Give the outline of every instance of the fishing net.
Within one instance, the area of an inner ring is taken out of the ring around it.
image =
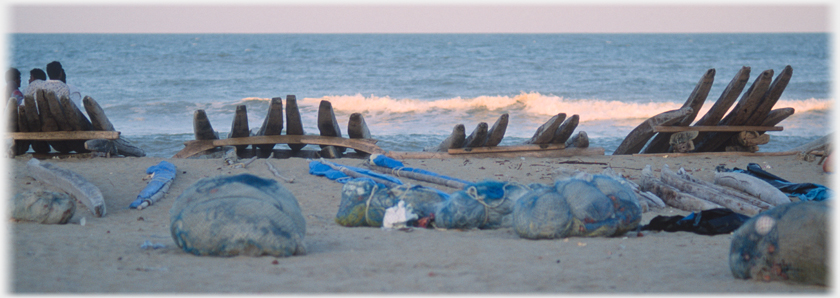
[[[68,195],[64,193],[41,190],[30,190],[16,195],[13,200],[14,204],[12,215],[13,219],[24,221],[30,221],[45,224],[66,224],[73,216],[76,208],[74,200]]]
[[[184,191],[175,201],[170,211],[171,225],[171,234],[177,245],[186,252],[198,255],[228,256],[243,255],[255,256],[266,255],[281,257],[306,254],[303,241],[305,233],[305,221],[297,200],[291,193],[273,180],[265,179],[250,174],[226,175],[201,179]]]
[[[463,190],[452,193],[449,200],[440,204],[435,212],[435,226],[439,228],[456,229],[470,229],[474,228],[489,229],[512,226],[512,213],[515,201],[530,191],[530,187],[517,183],[486,180],[481,182],[470,184]]]
[[[580,177],[555,181],[554,186],[531,186],[532,191],[526,194],[516,203],[513,213],[513,228],[520,237],[530,239],[549,239],[576,236],[594,237],[599,236],[618,236],[637,227],[641,219],[641,208],[635,195],[631,189],[610,177],[602,175]]]
[[[410,207],[420,218],[426,217],[433,213],[437,204],[447,200],[446,195],[437,190],[417,185],[401,185],[389,188],[382,184],[375,183],[373,180],[365,178],[356,178],[345,182],[342,188],[340,205],[335,220],[338,224],[348,227],[366,226],[381,227],[386,209],[396,206],[399,201],[404,201],[406,206]]]
[[[827,258],[828,230],[830,211],[826,201],[806,201],[781,205],[758,214],[743,224],[732,236],[729,259],[729,267],[734,277],[741,279],[754,279],[767,281],[782,280],[808,284],[826,285],[828,281]]]

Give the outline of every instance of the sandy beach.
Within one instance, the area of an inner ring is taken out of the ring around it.
[[[580,293],[609,293],[712,294],[716,293],[769,294],[831,293],[831,287],[734,279],[727,264],[731,235],[704,236],[688,232],[633,232],[614,238],[573,238],[534,241],[520,238],[512,229],[455,231],[416,228],[411,231],[340,227],[334,220],[340,201],[341,183],[308,174],[308,160],[301,158],[257,160],[244,168],[230,168],[217,159],[110,158],[69,158],[42,160],[80,174],[103,192],[108,214],[98,219],[80,203],[69,225],[51,225],[9,221],[7,284],[11,293],[269,293],[273,294],[346,293],[407,294],[415,293],[492,294],[530,293],[551,294]],[[201,178],[244,173],[275,179],[297,197],[306,221],[306,255],[285,258],[267,257],[197,257],[178,249],[170,234],[169,211],[178,194]],[[489,179],[527,183],[551,183],[553,171],[562,168],[597,173],[608,167],[638,183],[643,166],[650,165],[657,171],[666,163],[673,169],[683,167],[697,177],[712,182],[715,166],[746,168],[749,163],[756,163],[772,173],[795,182],[830,183],[830,178],[815,161],[804,161],[794,156],[716,156],[699,154],[694,156],[588,156],[561,158],[494,158],[404,159],[405,165],[473,181]],[[127,208],[145,186],[145,169],[163,160],[171,161],[177,168],[177,175],[165,199],[143,210]],[[32,156],[27,154],[8,160],[9,189],[16,194],[32,188],[53,189],[26,175],[25,164]],[[644,212],[641,225],[658,215],[686,215],[690,212],[667,207]],[[294,178],[293,184],[279,180],[271,172],[265,162],[271,162],[283,175]],[[451,193],[453,189],[402,178],[403,182],[435,187]],[[358,167],[360,159],[343,158],[332,161]],[[146,240],[165,248],[140,248]]]

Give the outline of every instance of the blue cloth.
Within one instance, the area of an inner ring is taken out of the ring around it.
[[[309,165],[310,167],[309,173],[318,176],[323,176],[327,178],[344,184],[352,178],[338,170],[334,169],[328,165],[318,161],[311,161]],[[340,166],[361,174],[372,177],[392,182],[399,185],[403,184],[399,179],[386,175],[370,171],[370,170],[361,168],[343,165],[338,165]]]
[[[148,200],[162,189],[166,183],[174,179],[176,174],[176,167],[171,163],[166,161],[162,161],[158,164],[147,168],[146,173],[154,175],[145,188],[140,192],[135,201],[130,204],[129,208],[136,208],[141,205],[143,201]]]

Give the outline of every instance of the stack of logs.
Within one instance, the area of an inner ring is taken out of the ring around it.
[[[89,120],[75,104],[66,96],[57,97],[55,93],[39,90],[32,96],[24,96],[24,105],[19,105],[15,99],[9,99],[6,109],[9,118],[8,129],[12,132],[38,132],[79,131],[116,131],[98,103],[92,97],[84,96],[83,103],[86,111],[90,118]],[[118,139],[112,140],[99,139],[87,140],[66,140],[44,141],[15,140],[11,150],[14,155],[20,155],[26,153],[31,147],[34,152],[40,154],[50,153],[53,149],[60,153],[87,153],[93,151],[113,155],[138,156],[145,156],[145,152],[120,136]]]
[[[700,80],[681,109],[663,112],[649,119],[630,133],[614,152],[615,155],[624,154],[648,153],[689,152],[710,152],[735,151],[754,152],[758,151],[758,145],[769,143],[769,136],[763,131],[745,131],[735,132],[722,129],[715,131],[701,131],[663,132],[655,133],[653,126],[689,126],[697,116],[708,94],[714,80],[715,70],[710,68]],[[759,75],[730,112],[726,114],[746,85],[749,78],[750,68],[745,66],[738,72],[709,111],[692,125],[696,127],[719,126],[734,126],[771,127],[779,123],[794,113],[794,108],[785,108],[773,109],[792,76],[792,69],[789,65],[773,80],[773,70],[766,70]]]
[[[508,122],[509,115],[505,112],[497,120],[492,127],[488,128],[487,122],[480,122],[468,137],[465,133],[465,128],[463,124],[457,124],[450,135],[437,146],[424,148],[424,151],[437,152],[446,152],[450,149],[485,147],[493,147],[498,145],[502,140],[504,136]],[[559,113],[551,118],[537,129],[536,133],[525,143],[540,145],[559,144],[564,146],[564,148],[585,148],[589,147],[589,140],[586,132],[582,131],[572,137],[572,134],[578,125],[579,119],[579,115],[573,115],[566,120],[566,113]]]
[[[715,172],[715,183],[711,183],[692,176],[683,169],[673,172],[666,164],[662,167],[660,177],[656,177],[649,164],[643,169],[639,190],[643,192],[649,192],[657,196],[667,205],[679,209],[693,212],[716,208],[727,208],[737,213],[752,216],[778,205],[791,202],[789,198],[776,188],[759,179],[743,173],[721,172]]]

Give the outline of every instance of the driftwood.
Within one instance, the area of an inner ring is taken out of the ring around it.
[[[764,95],[753,113],[745,123],[745,125],[759,125],[767,119],[769,113],[781,96],[792,76],[792,69],[790,65],[787,65],[782,71],[774,80],[769,87],[768,91]]]
[[[587,133],[584,131],[580,131],[572,137],[570,138],[565,142],[565,146],[568,148],[588,148],[589,146],[589,139]]]
[[[450,149],[458,148],[462,148],[465,141],[466,136],[465,132],[465,128],[463,124],[457,124],[453,129],[452,133],[445,139],[436,147],[430,147],[424,148],[424,151],[433,152],[445,152]]]
[[[668,205],[686,211],[700,211],[722,207],[720,205],[710,202],[692,195],[681,192],[676,188],[666,184],[655,177],[649,165],[647,165],[642,171],[640,186],[641,191],[649,191],[659,197]]]
[[[464,147],[468,148],[479,147],[483,146],[487,142],[488,128],[488,124],[484,122],[480,122],[476,127],[471,134],[466,137],[464,143]]]
[[[765,181],[745,173],[729,172],[715,172],[715,184],[726,186],[743,191],[771,205],[776,206],[791,202],[790,198],[779,190]]]
[[[292,183],[294,182],[294,178],[288,178],[280,174],[280,172],[268,161],[265,162],[268,168],[272,173],[275,176],[283,180],[288,183]]]
[[[372,139],[352,139],[333,137],[329,137],[310,135],[275,135],[271,136],[254,136],[241,138],[237,138],[213,140],[197,140],[185,142],[185,148],[178,152],[173,158],[187,158],[204,151],[219,147],[252,144],[252,145],[267,144],[278,144],[282,143],[291,145],[296,144],[306,144],[347,147],[352,148],[358,152],[373,153],[384,153],[384,150],[375,145],[378,140]]]
[[[42,163],[33,158],[26,164],[27,174],[37,180],[56,187],[71,195],[77,200],[87,206],[96,217],[101,217],[105,215],[106,209],[103,196],[98,188],[80,175],[72,171],[61,168],[49,163]]]
[[[622,184],[626,185],[632,189],[636,195],[640,203],[645,201],[649,205],[653,205],[660,208],[667,206],[661,199],[652,193],[648,191],[642,191],[639,185],[631,181],[626,179],[613,170],[611,167],[608,167],[602,171],[601,174],[611,177],[618,181]]]
[[[676,126],[687,126],[693,122],[700,110],[708,95],[714,80],[715,69],[709,69],[703,76],[697,84],[687,100],[686,101],[681,108],[691,108],[692,112],[686,115],[671,125]],[[669,148],[669,143],[671,134],[661,132],[654,136],[653,138],[641,152],[644,153],[656,153],[667,152]]]
[[[555,135],[556,130],[562,123],[566,117],[566,113],[559,113],[551,118],[537,129],[535,133],[525,144],[547,144],[551,142]]]
[[[709,182],[696,178],[689,174],[682,168],[675,173],[681,178],[691,182],[699,184],[703,186],[725,194],[731,196],[739,198],[739,199],[758,207],[763,210],[767,210],[773,207],[773,206],[769,204],[743,192],[741,192],[731,188],[725,187]]]
[[[85,149],[92,151],[102,152],[127,156],[143,157],[146,153],[140,148],[135,146],[121,136],[116,139],[93,139],[89,140],[84,143]],[[99,104],[92,97],[86,96],[83,99],[83,104],[87,113],[90,118],[91,126],[93,131],[116,131]],[[98,151],[100,150],[107,150],[105,151]]]
[[[579,121],[579,115],[575,114],[569,117],[556,129],[554,138],[552,139],[551,143],[558,144],[565,144],[571,136],[575,129],[578,125]]]
[[[659,126],[667,126],[677,122],[683,117],[693,112],[692,108],[680,108],[682,109],[667,111],[656,115],[648,119],[632,130],[617,148],[612,155],[634,154],[639,153],[650,138],[655,134],[654,127]]]
[[[39,117],[41,125],[41,132],[53,132],[61,130],[58,123],[53,114],[50,108],[49,100],[47,98],[47,94],[53,94],[44,90],[38,90],[35,94],[35,100],[37,104]],[[73,150],[67,141],[49,141],[48,144],[54,149],[62,153],[68,153]]]
[[[500,144],[505,134],[506,130],[509,120],[509,114],[504,112],[497,120],[488,131],[488,136],[486,141],[485,146],[496,146]]]
[[[282,98],[278,97],[273,97],[270,102],[267,114],[260,128],[255,135],[259,136],[272,135],[280,135],[283,129],[283,109]],[[276,144],[264,144],[255,146],[263,154],[268,156]]]
[[[714,189],[706,187],[702,185],[682,178],[674,172],[670,170],[666,164],[662,166],[660,178],[663,183],[670,185],[681,191],[730,209],[735,212],[751,216],[753,216],[764,210],[747,202],[743,201],[736,197],[729,196]]]
[[[548,147],[544,149],[537,145],[532,145],[540,149],[535,149],[523,151],[492,151],[498,149],[506,150],[508,146],[453,149],[447,152],[401,152],[389,151],[383,154],[389,157],[397,159],[427,159],[438,158],[442,159],[451,158],[522,158],[526,157],[543,158],[549,158],[579,156],[584,156],[605,155],[604,147],[577,148],[570,148],[560,149],[565,146],[561,144],[542,145]],[[450,154],[453,152],[462,152],[470,154]],[[553,150],[548,148],[552,146],[558,146]],[[526,145],[519,145],[513,147],[528,146]],[[468,149],[472,149],[472,151],[465,151]]]

